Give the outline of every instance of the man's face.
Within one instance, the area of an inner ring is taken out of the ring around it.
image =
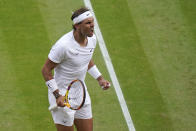
[[[95,18],[91,17],[89,18],[88,18],[81,22],[78,26],[78,32],[79,30],[81,34],[85,36],[92,37],[93,36],[94,28],[94,19]]]

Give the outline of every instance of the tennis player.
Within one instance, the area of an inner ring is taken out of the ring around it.
[[[48,87],[48,96],[50,105],[49,110],[50,110],[55,124],[58,131],[74,131],[74,123],[78,131],[93,131],[93,122],[90,97],[87,90],[86,98],[84,106],[80,109],[76,111],[70,109],[64,106],[63,99],[63,95],[65,94],[67,86],[72,80],[79,79],[84,82],[85,78],[87,72],[98,81],[99,85],[105,90],[109,89],[110,83],[106,80],[105,80],[94,63],[92,59],[93,53],[96,46],[96,38],[94,34],[94,19],[92,13],[86,8],[80,8],[73,13],[71,19],[73,22],[73,30],[64,35],[55,43],[51,49],[47,59],[42,70],[42,73]],[[58,107],[54,109],[52,107],[56,104]],[[53,78],[52,71],[54,68],[54,76]]]

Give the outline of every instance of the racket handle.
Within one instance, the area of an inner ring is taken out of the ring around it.
[[[71,107],[69,103],[65,103],[63,104],[69,108]]]
[[[107,86],[111,86],[110,82]],[[104,86],[100,86],[102,87],[103,90],[104,88]]]
[[[58,105],[57,107],[57,104],[53,104],[55,105],[51,105],[49,108],[49,111],[53,111],[53,110],[57,109]]]

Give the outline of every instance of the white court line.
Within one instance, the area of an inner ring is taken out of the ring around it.
[[[102,54],[106,64],[106,66],[110,75],[111,79],[117,95],[121,108],[127,124],[129,129],[129,131],[135,131],[135,130],[130,114],[125,101],[123,94],[121,89],[117,78],[115,72],[109,55],[107,49],[101,32],[97,21],[91,4],[90,0],[84,0],[85,6],[89,8],[92,12],[94,16],[95,28],[95,33],[97,37]]]

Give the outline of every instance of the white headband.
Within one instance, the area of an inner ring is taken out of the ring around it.
[[[93,16],[91,12],[89,11],[87,11],[83,13],[73,19],[73,23],[75,24],[79,23],[84,20],[88,18]]]

